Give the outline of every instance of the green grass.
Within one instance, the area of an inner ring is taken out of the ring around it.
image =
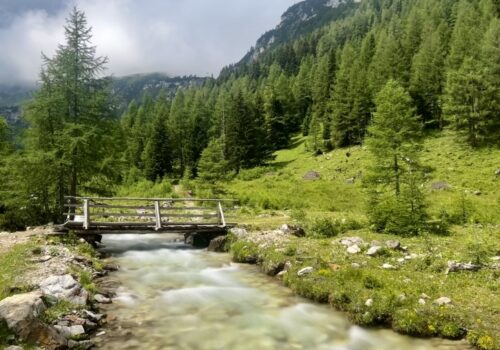
[[[279,217],[292,216],[294,211],[304,211],[310,216],[326,215],[335,218],[351,217],[359,221],[366,220],[365,214],[367,197],[362,185],[363,172],[370,154],[361,146],[335,150],[319,156],[312,155],[305,149],[303,137],[296,137],[292,148],[276,152],[276,159],[266,167],[242,171],[235,179],[226,184],[217,184],[225,189],[225,196],[233,197],[240,200],[245,209],[240,215],[240,222],[264,226],[287,222]],[[422,163],[426,168],[426,180],[424,187],[430,214],[435,218],[448,217],[454,223],[467,223],[500,224],[500,178],[495,175],[495,170],[500,168],[500,149],[491,148],[473,149],[457,142],[455,134],[451,132],[445,132],[436,137],[432,136],[427,137],[421,159]],[[322,176],[318,181],[307,181],[302,178],[309,171],[317,171]],[[439,181],[445,182],[451,187],[447,190],[432,190],[432,184]],[[254,220],[256,215],[271,214],[275,220]],[[475,195],[475,191],[480,191],[481,195]],[[349,183],[353,178],[355,183]]]
[[[454,339],[465,337],[479,348],[487,350],[498,349],[500,345],[500,327],[497,322],[500,312],[500,273],[496,270],[485,268],[477,272],[445,273],[448,260],[468,261],[475,256],[492,264],[490,258],[500,253],[500,234],[498,230],[454,227],[452,235],[417,237],[401,239],[402,244],[408,247],[410,253],[419,254],[418,258],[400,264],[397,260],[403,258],[403,252],[386,249],[382,255],[372,258],[363,254],[351,255],[346,252],[346,248],[338,243],[338,239],[344,236],[357,235],[369,243],[373,240],[383,242],[395,237],[390,235],[373,233],[366,229],[350,231],[335,238],[325,239],[295,238],[284,247],[259,247],[248,241],[239,241],[234,243],[231,250],[236,260],[245,262],[249,254],[249,260],[258,261],[265,271],[267,264],[291,262],[293,267],[284,277],[285,284],[300,295],[322,303],[329,303],[334,307],[347,313],[354,323],[365,326],[383,326],[390,327],[402,333],[417,336],[438,336]],[[449,297],[453,303],[451,307],[439,307],[433,304],[434,300],[444,296]],[[314,266],[314,273],[305,277],[297,277],[297,271],[306,266]],[[420,305],[418,301],[423,293],[430,297],[425,305]],[[396,270],[385,270],[380,267],[386,262],[396,266]],[[369,298],[373,300],[373,306],[364,305]],[[352,267],[353,262],[362,267],[358,269]]]
[[[15,290],[22,291],[26,291],[30,289],[30,286],[19,285],[18,277],[31,268],[33,264],[30,260],[32,256],[32,251],[37,245],[33,242],[30,242],[13,246],[7,253],[0,253],[0,300],[1,300],[11,295]]]

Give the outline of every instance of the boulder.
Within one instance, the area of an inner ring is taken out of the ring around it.
[[[453,261],[448,261],[448,267],[446,271],[446,274],[454,272],[465,271],[476,271],[480,270],[482,266],[480,265],[472,264],[471,262],[467,263],[461,263]]]
[[[356,244],[355,244],[353,245],[352,245],[347,248],[347,252],[350,254],[357,254],[361,252],[361,248]]]
[[[278,262],[268,261],[262,265],[262,268],[265,273],[270,276],[275,276],[283,270],[285,266],[285,262]]]
[[[302,277],[311,274],[314,270],[314,268],[312,267],[305,267],[297,272],[297,276],[300,277]]]
[[[401,245],[400,241],[394,240],[389,240],[385,242],[386,247],[393,250],[397,250],[401,249]]]
[[[51,276],[44,280],[40,283],[40,287],[44,295],[52,296],[60,300],[65,300],[75,304],[82,305],[86,304],[89,296],[88,292],[84,289],[82,287],[72,276],[68,274],[69,275],[55,276]]]
[[[283,224],[280,229],[283,233],[292,235],[298,237],[303,237],[305,236],[305,232],[304,229],[298,226],[295,225]]]
[[[15,295],[0,301],[0,320],[4,320],[8,326],[21,340],[37,344],[49,350],[63,348],[66,344],[66,340],[62,337],[52,328],[41,322],[38,317],[47,309],[42,299],[42,293],[36,292]]]
[[[373,257],[378,255],[381,252],[382,248],[381,246],[371,246],[366,253],[366,255],[371,256]]]
[[[209,245],[208,247],[208,251],[213,252],[225,252],[227,251],[226,246],[227,240],[227,236],[220,236],[211,240]]]
[[[303,177],[304,180],[313,181],[318,180],[322,177],[321,176],[318,172],[314,171],[308,171]]]
[[[349,247],[355,245],[360,245],[364,243],[363,239],[359,237],[345,237],[340,240],[339,243],[347,247]]]

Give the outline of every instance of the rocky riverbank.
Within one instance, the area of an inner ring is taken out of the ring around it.
[[[225,242],[218,241],[213,244],[212,250],[229,250],[236,262],[258,264],[265,273],[280,279],[297,294],[322,303],[328,303],[337,309],[345,312],[354,323],[369,327],[387,327],[401,333],[419,337],[439,337],[467,342],[479,349],[490,350],[500,349],[499,309],[498,278],[500,271],[498,241],[491,240],[498,232],[484,232],[484,237],[467,232],[456,233],[454,237],[419,237],[395,239],[391,236],[361,230],[332,238],[316,239],[305,236],[304,230],[290,225],[285,225],[276,230],[251,232],[241,228],[234,229]]]
[[[2,287],[0,291],[0,348],[13,349],[38,347],[44,349],[90,349],[93,345],[90,337],[100,332],[100,328],[107,322],[106,315],[99,313],[99,304],[112,302],[109,296],[96,286],[95,280],[101,278],[117,267],[104,265],[100,260],[97,251],[84,240],[70,235],[58,235],[52,227],[41,227],[18,233],[0,233],[1,250],[0,255],[0,264],[2,268]]]

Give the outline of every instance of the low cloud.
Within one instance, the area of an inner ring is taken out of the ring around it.
[[[89,23],[93,28],[93,43],[97,46],[98,54],[110,57],[109,73],[120,75],[158,71],[174,75],[217,75],[223,66],[238,61],[255,42],[260,35],[278,24],[281,13],[298,0],[146,0],[142,1],[128,0],[80,0],[77,5],[85,11]],[[0,17],[0,82],[28,82],[36,80],[40,68],[42,51],[49,56],[53,56],[58,44],[64,41],[63,27],[65,19],[74,3],[69,0],[51,1],[29,0],[0,0],[0,4],[6,1],[12,4],[3,8]]]

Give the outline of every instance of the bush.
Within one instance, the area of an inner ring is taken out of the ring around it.
[[[355,230],[359,229],[364,226],[354,219],[333,219],[325,217],[320,217],[315,219],[306,225],[307,231],[308,236],[314,237],[323,238],[335,237],[350,230]]]

